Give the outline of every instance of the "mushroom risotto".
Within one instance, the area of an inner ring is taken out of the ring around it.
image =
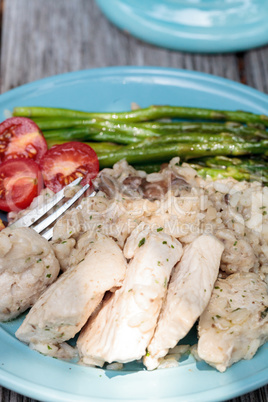
[[[19,339],[45,354],[69,358],[77,356],[81,364],[102,366],[106,363],[119,363],[118,367],[127,362],[142,359],[148,370],[179,364],[178,358],[191,347],[184,345],[176,346],[198,321],[198,345],[190,349],[195,356],[222,371],[238,360],[251,358],[257,350],[268,338],[268,188],[257,182],[239,182],[233,179],[204,180],[186,163],[180,164],[179,158],[174,158],[157,173],[148,174],[134,169],[123,160],[115,164],[113,169],[103,169],[94,181],[96,195],[84,197],[76,207],[66,213],[56,222],[50,247],[63,272],[41,295],[16,333]],[[7,259],[12,264],[11,252],[3,248],[1,258],[2,267]],[[76,348],[69,346],[66,342],[79,332]],[[24,275],[36,275],[32,266],[23,265]],[[9,307],[2,302],[0,306],[0,314]],[[34,293],[37,281],[32,281],[32,290],[26,290]],[[5,274],[0,266],[0,281]]]

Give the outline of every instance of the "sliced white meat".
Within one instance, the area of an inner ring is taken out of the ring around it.
[[[49,285],[54,282],[58,275],[60,268],[59,263],[50,244],[32,229],[28,228],[19,228],[15,229],[7,228],[0,232],[0,321],[11,320],[27,309],[32,306]]]
[[[59,344],[75,336],[86,322],[89,317],[100,303],[106,291],[110,290],[121,285],[125,276],[126,266],[126,261],[122,251],[112,239],[98,234],[95,239],[90,242],[91,247],[86,255],[78,265],[65,272],[60,277],[40,298],[30,311],[16,333],[16,337],[40,350],[40,345],[49,344]],[[47,352],[49,353],[51,346],[49,346]]]
[[[200,318],[199,329],[198,356],[209,364],[222,372],[234,363],[242,359],[251,359],[254,355],[259,347],[268,340],[268,299],[267,286],[265,282],[261,280],[259,276],[254,273],[241,273],[231,275],[225,279],[220,279],[216,282],[212,297],[206,309]]]
[[[221,256],[224,248],[221,242],[212,236],[206,235],[202,235],[185,247],[181,261],[176,266],[172,274],[168,289],[167,296],[163,305],[157,326],[153,337],[148,347],[148,351],[144,359],[145,366],[150,370],[156,368],[161,362],[161,358],[167,354],[169,349],[174,347],[189,331],[197,319],[204,310],[209,301],[214,284],[218,274]]]
[[[80,357],[82,363],[101,366],[106,362],[118,362],[123,363],[139,359],[146,353],[147,346],[153,334],[157,320],[166,292],[171,270],[180,258],[182,254],[182,246],[176,239],[164,233],[161,228],[154,230],[142,223],[132,232],[126,243],[124,250],[125,257],[131,260],[128,267],[124,284],[111,298],[106,301],[100,311],[90,320],[79,336],[77,344]]]

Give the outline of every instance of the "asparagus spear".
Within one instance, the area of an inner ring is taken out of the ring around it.
[[[42,131],[53,130],[62,130],[66,129],[75,128],[75,127],[80,128],[85,127],[85,129],[93,133],[97,133],[101,131],[105,131],[111,133],[119,133],[133,136],[141,138],[141,139],[153,136],[159,136],[164,132],[149,128],[145,128],[136,124],[115,123],[113,122],[94,119],[69,119],[71,118],[57,119],[50,118],[42,119],[34,118],[35,123],[37,124]]]
[[[213,134],[205,133],[199,133],[191,132],[187,133],[173,134],[157,137],[149,137],[141,142],[142,138],[127,134],[123,134],[120,132],[103,131],[97,132],[91,127],[79,127],[77,128],[72,128],[57,130],[44,131],[44,135],[47,141],[52,141],[56,142],[63,141],[74,141],[72,140],[86,141],[90,140],[97,141],[109,141],[121,144],[132,144],[139,147],[159,144],[165,144],[173,142],[188,143],[215,142],[220,142],[218,143],[234,141],[235,142],[256,141],[256,138],[249,135],[244,136],[240,136],[230,133]]]
[[[147,164],[137,165],[133,165],[136,170],[140,170],[144,171],[149,174],[149,173],[153,173],[158,172],[161,170],[161,164],[160,164],[154,163],[156,164]]]
[[[260,170],[266,170],[268,175],[268,162],[260,157],[260,156],[254,158],[248,159],[250,158],[232,158],[225,156],[216,156],[214,157],[208,157],[197,160],[198,163],[204,166],[210,167],[214,168],[214,167],[223,169],[230,166],[238,166],[241,168],[250,169],[255,171]]]
[[[195,160],[195,167],[199,172],[203,172],[211,176],[217,174],[214,172],[219,172],[224,177],[233,177],[239,180],[245,179],[246,180],[260,180],[267,184],[268,180],[268,162],[260,158],[256,159],[240,158],[233,158],[221,156],[217,156],[215,157],[209,157]],[[194,163],[192,163],[192,167],[194,167]]]
[[[148,138],[140,142],[130,145],[130,147],[135,147],[135,148],[139,147],[160,145],[164,145],[170,143],[188,143],[190,144],[199,143],[218,142],[216,143],[231,142],[235,143],[238,142],[251,142],[253,143],[257,141],[256,137],[248,136],[250,135],[240,137],[242,136],[235,135],[231,133],[222,133],[218,134],[200,133],[190,132],[188,133],[180,133],[180,135],[172,134],[159,137],[154,137]]]
[[[141,138],[131,135],[123,134],[119,132],[115,133],[107,131],[102,131],[96,132],[96,130],[91,127],[76,127],[78,128],[73,128],[54,130],[44,131],[43,133],[47,141],[65,141],[65,142],[77,140],[80,141],[96,141],[115,142],[121,144],[127,144],[139,142]]]
[[[212,155],[233,155],[262,154],[263,152],[268,150],[268,140],[263,140],[258,142],[252,143],[245,142],[241,143],[226,142],[222,143],[217,142],[201,143],[194,143],[190,144],[184,143],[177,143],[163,144],[158,146],[138,147],[123,147],[119,150],[114,152],[104,153],[99,156],[100,167],[107,167],[111,166],[118,161],[124,158],[131,164],[136,164],[156,162],[169,161],[172,157],[179,156],[186,160]]]
[[[123,145],[120,145],[108,142],[83,142],[93,148],[96,153],[99,154],[104,152],[106,153],[111,151],[115,151],[119,150],[122,146]],[[47,141],[48,148],[50,148],[55,145],[66,143],[66,141],[48,140]]]
[[[255,127],[248,127],[243,124],[235,122],[228,121],[224,123],[212,122],[198,122],[176,121],[165,122],[159,121],[155,121],[151,122],[135,123],[136,127],[153,130],[160,134],[164,133],[165,134],[172,133],[189,132],[212,133],[219,134],[217,133],[227,132],[236,134],[241,135],[246,134],[263,138],[268,138],[268,132],[263,129],[259,129]],[[130,122],[128,125],[131,126]]]
[[[67,117],[71,118],[75,117],[82,118],[92,118],[115,121],[138,122],[167,118],[181,118],[203,120],[210,120],[231,121],[252,124],[261,124],[268,127],[268,116],[263,114],[259,114],[243,111],[235,111],[217,110],[193,107],[184,107],[164,105],[153,105],[149,107],[126,112],[108,112],[104,113],[92,112],[87,112],[67,109],[38,107],[17,107],[13,109],[13,116],[37,117]]]
[[[224,178],[229,178],[231,177],[239,181],[244,180],[254,180],[261,181],[266,184],[268,183],[268,173],[264,174],[261,176],[255,173],[242,169],[238,166],[230,166],[223,168],[207,167],[188,161],[189,165],[197,171],[197,174],[205,179],[209,177],[214,180]],[[144,170],[149,174],[150,173],[158,172],[162,169],[160,164],[149,164],[147,165],[133,165],[138,170]]]
[[[127,123],[104,121],[96,119],[78,118],[35,118],[33,119],[41,130],[50,130],[88,126],[96,130],[96,132],[100,131],[104,129],[110,132],[119,132],[144,138],[152,136],[159,136],[167,134],[179,134],[183,132],[215,133],[228,132],[240,135],[250,135],[262,138],[268,138],[268,133],[266,130],[262,130],[251,127],[247,127],[242,124],[234,122],[219,123],[215,122],[210,122],[206,123],[200,122],[168,122],[168,123],[156,121],[152,122],[134,123]]]

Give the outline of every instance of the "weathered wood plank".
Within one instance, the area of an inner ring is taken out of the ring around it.
[[[263,92],[268,93],[268,45],[266,47],[249,51],[245,56],[245,72],[246,80],[249,86],[253,87]]]
[[[74,70],[115,65],[155,65],[168,67],[183,68],[211,73],[231,79],[239,80],[239,73],[235,55],[219,55],[205,56],[181,53],[158,48],[142,42],[119,30],[107,21],[98,8],[93,0],[45,0],[6,0],[3,25],[2,56],[1,66],[2,76],[2,92],[31,81],[48,76]]]
[[[5,388],[1,388],[0,386],[0,401],[3,402],[36,402],[36,401],[32,399],[16,393]]]

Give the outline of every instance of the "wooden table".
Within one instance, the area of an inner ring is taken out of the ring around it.
[[[111,25],[100,12],[93,0],[0,0],[2,13],[1,58],[1,88],[2,92],[37,79],[65,72],[108,66],[123,65],[142,65],[173,67],[199,71],[213,74],[244,83],[268,94],[268,46],[243,53],[233,54],[203,55],[182,53],[158,48],[139,41]],[[232,400],[232,402],[268,402],[268,386]],[[0,396],[1,402],[33,402],[33,400],[0,387]]]

